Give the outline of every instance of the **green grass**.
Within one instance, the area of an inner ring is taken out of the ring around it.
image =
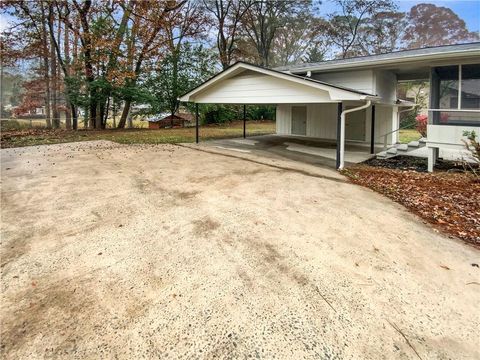
[[[195,141],[195,127],[187,128],[159,129],[152,130],[146,129],[133,129],[81,130],[74,131],[60,130],[51,130],[31,129],[2,132],[1,141],[1,147],[4,148],[40,145],[95,140],[108,140],[124,144],[151,144],[174,143],[186,143]],[[200,129],[200,140],[241,137],[243,133],[243,122],[239,121],[224,125],[218,125],[202,126]],[[269,121],[249,121],[247,124],[247,136],[269,134],[275,133],[275,122]]]
[[[420,133],[417,130],[413,129],[403,129],[399,130],[399,142],[402,143],[408,143],[412,141],[416,141],[420,139],[422,137]]]
[[[17,119],[11,118],[9,119],[1,119],[1,127],[3,131],[15,130],[38,129],[46,129],[46,119]],[[132,124],[133,128],[148,128],[148,121],[144,121],[137,119],[133,119]],[[109,118],[107,121],[106,126],[108,129],[113,128],[113,119]],[[78,121],[79,128],[84,129],[84,122],[81,117]],[[60,129],[65,129],[65,119],[61,119]],[[119,119],[117,117],[117,125]]]

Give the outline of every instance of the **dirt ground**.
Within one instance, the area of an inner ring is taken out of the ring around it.
[[[124,145],[98,141],[1,150],[1,236],[1,349],[3,358],[167,358],[390,359],[479,359],[480,287],[479,250],[439,234],[396,203],[368,189],[352,184],[334,170],[275,159],[270,160],[227,150],[215,155],[207,146],[145,145]]]

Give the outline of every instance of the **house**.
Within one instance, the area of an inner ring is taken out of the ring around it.
[[[384,54],[287,66],[274,69],[269,69],[242,62],[238,62],[180,97],[183,102],[223,104],[276,104],[276,134],[336,141],[337,146],[336,165],[339,170],[344,167],[345,142],[352,142],[365,145],[366,150],[374,154],[378,146],[388,146],[379,154],[387,156],[422,146],[428,149],[429,168],[431,172],[441,150],[460,151],[464,148],[464,132],[474,130],[480,134],[480,42],[400,51]],[[427,138],[401,147],[397,145],[399,130],[399,113],[411,110],[414,104],[397,98],[397,81],[428,80],[430,85],[429,94],[429,121]]]
[[[174,127],[183,127],[187,126],[193,119],[193,115],[186,113],[178,113],[173,115],[169,114],[160,114],[159,116],[155,116],[148,119],[147,120],[149,124],[148,129],[156,129]]]

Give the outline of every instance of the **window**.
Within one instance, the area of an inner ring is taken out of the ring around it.
[[[445,67],[440,67],[436,69],[439,81],[439,109],[449,109],[458,107],[458,99],[459,95],[458,91],[459,83],[459,66],[449,66]]]
[[[431,124],[442,125],[462,125],[477,126],[480,122],[480,64],[460,64],[462,65],[446,66],[433,68],[431,76],[431,106],[429,120]]]
[[[480,64],[474,64],[470,65],[462,65],[461,68],[461,107],[459,108],[466,109],[480,109]]]

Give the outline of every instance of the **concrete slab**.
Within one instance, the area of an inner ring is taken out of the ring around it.
[[[258,155],[272,158],[293,160],[308,164],[325,166],[335,168],[336,164],[336,143],[331,141],[319,139],[291,136],[269,135],[257,136],[245,139],[228,139],[207,141],[200,144],[203,146],[211,146],[222,149],[238,152],[243,150],[247,152],[252,152]],[[374,156],[369,151],[369,147],[359,144],[350,143],[346,145],[345,158],[346,165],[363,162]]]

